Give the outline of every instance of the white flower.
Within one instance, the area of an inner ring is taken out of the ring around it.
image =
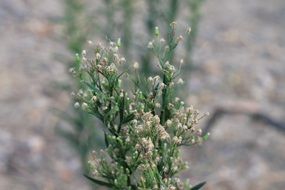
[[[154,47],[153,42],[149,42],[147,47],[150,49],[152,49]]]
[[[99,60],[101,57],[102,56],[98,53],[95,54],[97,55],[95,55],[97,60]]]
[[[192,29],[190,28],[192,27],[188,27],[187,32],[189,34],[190,34]]]
[[[161,106],[161,104],[159,103],[155,103],[155,107],[158,108],[162,107]]]
[[[160,40],[161,43],[164,43],[165,41],[164,37],[163,39],[162,37]]]
[[[79,102],[75,102],[74,105],[74,106],[77,110],[80,106]]]
[[[85,57],[87,53],[86,50],[83,50],[82,52],[82,56]]]
[[[156,26],[155,29],[155,35],[158,36],[160,34],[159,27]]]
[[[81,106],[83,110],[87,110],[88,108],[88,104],[84,102],[83,102]]]
[[[123,57],[120,59],[120,63],[125,63],[126,61],[125,57]]]
[[[166,123],[166,124],[168,127],[172,125],[172,121],[171,120],[167,120]]]
[[[116,52],[114,53],[118,52],[119,49],[118,46],[116,46],[113,48],[113,52]]]
[[[184,83],[183,79],[179,78],[177,82],[177,84],[183,84]]]
[[[153,77],[149,76],[151,77],[148,77],[148,81],[151,82],[153,81]]]
[[[92,99],[95,103],[97,101],[97,97],[95,96],[93,96]]]
[[[173,142],[176,144],[181,144],[182,140],[182,137],[180,137],[174,136],[173,138]]]
[[[160,139],[164,140],[169,138],[170,137],[168,133],[166,131],[163,126],[159,125],[157,129],[158,131],[158,133],[160,137]]]
[[[136,69],[136,71],[139,67],[139,63],[137,62],[136,61],[133,65],[134,69]]]
[[[183,36],[181,34],[178,38],[179,41],[183,40]]]

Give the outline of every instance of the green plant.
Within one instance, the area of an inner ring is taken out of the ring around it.
[[[173,0],[166,1],[156,0],[147,0],[148,13],[145,24],[147,31],[148,37],[151,37],[153,29],[158,23],[162,25],[164,29],[162,33],[165,39],[171,37],[169,29],[168,24],[174,21],[178,21],[178,17],[181,12],[182,8],[180,7],[188,7],[188,14],[183,17],[184,18],[186,16],[186,19],[181,21],[186,21],[189,26],[188,33],[191,35],[188,35],[186,40],[185,47],[185,53],[184,57],[185,67],[188,72],[192,70],[193,64],[192,56],[197,36],[199,24],[201,17],[201,8],[205,0],[187,0],[183,1]],[[141,71],[146,74],[153,73],[153,69],[150,64],[151,62],[151,57],[148,50],[143,50],[144,54],[141,55],[141,59],[142,66]],[[172,52],[171,60],[175,58],[175,52]],[[161,8],[160,8],[162,4],[165,5]]]
[[[127,71],[120,71],[126,63],[126,59],[118,54],[120,43],[110,42],[110,46],[106,48],[99,44],[90,51],[83,50],[81,56],[77,55],[77,59],[80,63],[79,68],[74,74],[81,83],[81,89],[74,96],[76,102],[73,107],[79,108],[93,115],[102,123],[103,127],[106,148],[91,154],[89,162],[91,176],[85,176],[90,180],[100,185],[119,190],[126,189],[199,189],[206,183],[201,183],[194,187],[180,181],[177,176],[181,170],[185,169],[188,165],[180,159],[180,147],[198,144],[209,137],[202,134],[202,130],[197,127],[198,122],[208,114],[201,115],[192,107],[185,107],[184,103],[176,95],[176,87],[184,82],[179,76],[180,69],[176,70],[174,62],[170,62],[171,55],[183,37],[175,37],[175,24],[172,23],[170,29],[172,36],[167,40],[161,39],[159,28],[155,27],[155,38],[149,43],[148,47],[157,59],[157,65],[160,75],[147,77],[140,74],[138,70],[140,65],[136,63]]]
[[[147,76],[152,75],[157,72],[153,64],[153,49],[147,48],[143,45],[139,44],[138,46],[134,43],[138,41],[133,35],[137,29],[132,27],[133,22],[137,22],[133,19],[137,12],[135,2],[131,0],[114,1],[112,0],[102,0],[104,7],[98,11],[96,10],[91,13],[87,13],[87,3],[80,0],[65,0],[65,28],[64,33],[68,50],[73,54],[82,51],[88,38],[96,31],[96,37],[100,36],[104,39],[113,40],[118,36],[122,36],[122,51],[128,60],[135,59],[140,60],[140,66],[139,70]],[[203,1],[197,0],[187,0],[183,1],[173,0],[166,1],[156,0],[148,0],[146,3],[148,13],[142,17],[146,20],[141,28],[146,28],[146,38],[149,39],[151,38],[156,25],[160,24],[163,30],[159,36],[164,37],[166,45],[171,46],[171,36],[174,36],[173,30],[169,29],[168,23],[176,20],[181,10],[180,5],[186,2],[188,3],[192,14],[188,16],[192,30],[191,35],[187,37],[186,48],[185,63],[192,63],[191,56],[192,49],[196,36],[200,15],[200,8]],[[58,132],[67,139],[67,140],[78,153],[82,162],[83,168],[86,173],[87,169],[86,160],[90,151],[97,147],[102,147],[102,142],[98,128],[99,126],[94,127],[95,120],[85,112],[80,110],[76,111],[71,108],[67,108],[69,111],[61,117],[72,126],[72,130],[63,130],[59,128]],[[67,67],[72,65],[71,74],[79,73],[80,67],[80,59],[69,61]],[[73,85],[78,89],[84,87],[80,78],[74,78]],[[175,61],[174,49],[168,52],[168,56],[169,62]],[[124,19],[120,23],[115,19],[116,14],[121,11]],[[95,19],[98,14],[102,14],[105,20],[104,24]],[[160,6],[163,1],[164,6]],[[173,38],[172,40],[177,40]]]

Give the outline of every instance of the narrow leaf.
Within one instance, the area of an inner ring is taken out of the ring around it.
[[[191,190],[198,190],[202,188],[206,183],[205,181],[203,182],[202,182],[198,184],[191,188]]]
[[[122,123],[123,124],[127,123],[132,120],[134,119],[135,115],[133,113],[129,115],[125,118],[124,119]]]
[[[107,147],[109,146],[108,136],[105,131],[104,136],[106,148]]]
[[[102,181],[97,179],[95,179],[84,174],[84,178],[85,177],[91,181],[99,185],[106,186],[107,187],[111,187],[109,188],[113,187],[113,185],[107,182]]]

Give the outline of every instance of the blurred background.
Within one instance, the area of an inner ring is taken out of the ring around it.
[[[183,157],[190,162],[190,170],[183,172],[183,178],[188,179],[195,184],[201,181],[207,181],[206,190],[243,190],[248,189],[269,190],[285,190],[285,184],[285,18],[285,0],[207,0],[172,0],[166,1],[156,0],[24,0],[0,0],[0,182],[0,189],[20,190],[55,190],[92,189],[82,175],[85,169],[84,162],[89,151],[100,146],[101,141],[96,130],[96,122],[84,113],[74,112],[70,96],[71,86],[80,88],[78,82],[71,78],[68,70],[73,64],[74,54],[84,48],[87,40],[99,41],[103,42],[121,37],[123,46],[122,50],[128,60],[137,61],[142,65],[142,72],[149,74],[153,72],[151,64],[152,59],[145,47],[150,39],[156,25],[160,26],[164,35],[169,22],[177,20],[177,32],[185,33],[187,26],[191,26],[192,30],[190,37],[184,39],[184,45],[180,46],[174,57],[174,61],[184,58],[184,75],[187,82],[181,93],[188,103],[203,111],[208,111],[212,114],[200,125],[211,132],[210,138],[204,145],[183,149]]]

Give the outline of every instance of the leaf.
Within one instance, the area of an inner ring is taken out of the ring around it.
[[[122,122],[122,124],[123,124],[127,123],[135,118],[135,114],[131,113],[133,114],[130,114],[125,118],[124,119]]]
[[[84,178],[85,177],[91,181],[99,185],[100,185],[112,188],[113,186],[113,185],[107,182],[102,181],[91,177],[84,174]]]
[[[125,103],[125,93],[124,96],[120,99],[119,104],[119,108],[120,122],[122,123],[124,117]]]
[[[191,190],[198,190],[202,188],[206,183],[205,181],[203,182],[202,182],[198,184],[191,188]]]
[[[206,134],[202,137],[204,141],[208,140],[209,138],[209,133]]]
[[[95,92],[97,94],[101,93],[100,92],[100,90],[94,85],[87,82],[85,82],[83,83],[89,87],[89,88],[93,90],[93,92]]]
[[[109,146],[108,135],[107,136],[106,132],[104,132],[104,136],[106,148],[107,147]]]

